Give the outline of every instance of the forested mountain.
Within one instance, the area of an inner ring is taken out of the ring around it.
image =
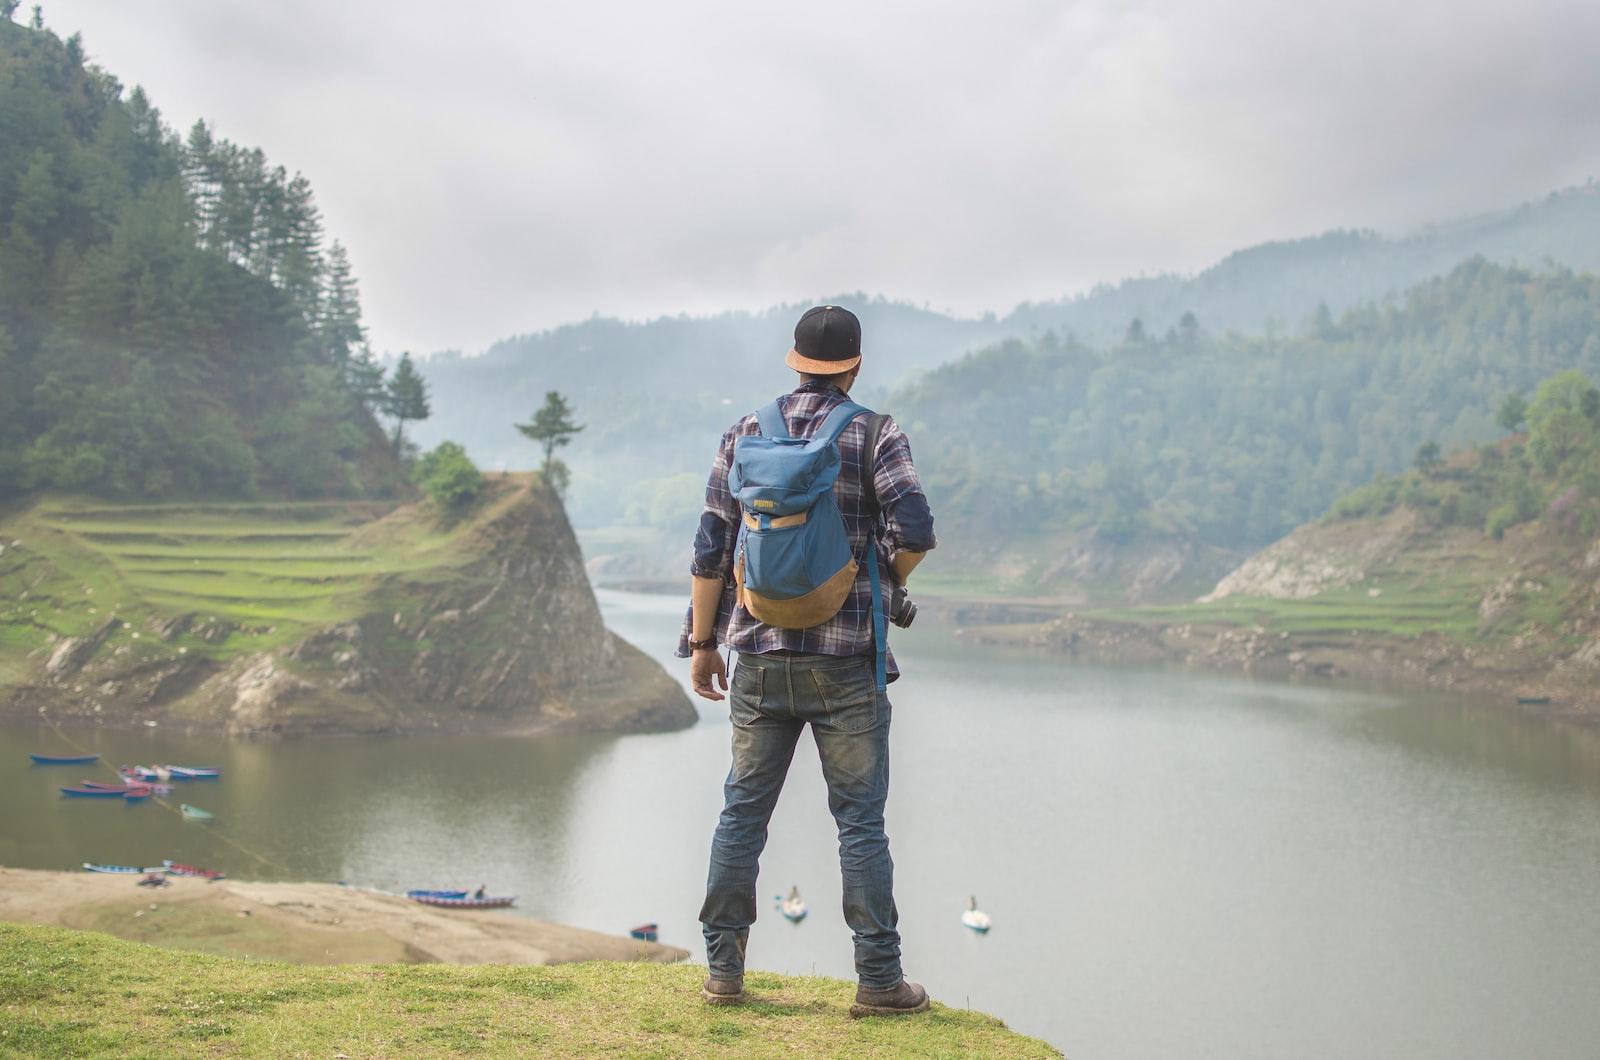
[[[963,319],[859,294],[837,296],[863,317],[867,360],[859,397],[903,412],[890,389],[908,385],[907,401],[934,401],[937,381],[920,391],[916,379],[973,352],[1012,339],[1011,352],[985,355],[984,370],[1014,372],[1017,391],[1028,390],[1021,355],[1055,354],[1098,366],[1101,351],[1118,349],[1118,359],[1135,365],[1171,349],[1281,350],[1308,341],[1307,327],[1329,339],[1334,319],[1355,308],[1353,320],[1382,319],[1417,285],[1446,274],[1471,256],[1543,269],[1546,259],[1583,271],[1600,269],[1600,189],[1592,185],[1562,191],[1518,209],[1457,222],[1395,240],[1368,232],[1338,232],[1244,249],[1196,276],[1134,279],[1072,299],[1021,306],[1003,318]],[[424,446],[453,437],[486,466],[531,467],[537,455],[511,426],[530,414],[550,388],[567,393],[587,429],[566,453],[575,477],[569,502],[576,526],[650,525],[672,537],[692,522],[696,479],[730,413],[768,399],[790,381],[778,364],[802,306],[630,324],[604,317],[502,341],[480,356],[434,355],[424,364],[435,398],[433,419],[416,432]],[[1248,481],[1255,468],[1272,465],[1273,454],[1254,448],[1202,456],[1205,438],[1174,429],[1168,448],[1190,449],[1203,462],[1231,461],[1230,492],[1186,496],[1156,517],[1202,529],[1208,538],[1237,547],[1264,540],[1322,509],[1341,485],[1356,486],[1374,471],[1406,467],[1424,429],[1407,409],[1389,441],[1365,440],[1357,458],[1334,448],[1309,480],[1297,464],[1268,472],[1272,486]],[[1484,436],[1492,417],[1476,394],[1477,408],[1458,426],[1459,406],[1433,430],[1445,444]],[[944,446],[967,428],[923,415],[918,447]],[[1029,460],[999,464],[991,489],[1016,493],[1018,480],[1038,473]],[[1073,446],[1073,459],[1090,458],[1076,472],[1092,479],[1095,460],[1110,468],[1109,456]],[[941,457],[941,484],[955,485],[954,457]],[[974,511],[959,489],[951,520]],[[976,384],[958,368],[954,389]],[[1531,369],[1515,377],[1530,386],[1540,375]],[[1132,494],[1119,507],[1143,503]],[[1242,392],[1228,402],[1249,404]]]
[[[1324,311],[1293,336],[1211,336],[1192,325],[1158,339],[1132,336],[1104,353],[1048,335],[1036,342],[1009,341],[934,372],[896,395],[893,405],[912,436],[927,486],[939,499],[943,531],[979,556],[1089,528],[1116,541],[1176,532],[1236,551],[1257,548],[1324,512],[1339,495],[1374,478],[1502,434],[1495,417],[1506,398],[1571,368],[1600,375],[1600,277],[1560,270],[1537,274],[1476,259],[1381,306],[1366,304],[1336,318]]]
[[[113,75],[87,64],[78,35],[63,41],[38,23],[28,27],[0,19],[0,497],[51,488],[130,497],[381,494],[407,488],[369,410],[376,367],[365,348],[355,281],[339,244],[327,246],[308,182],[197,125],[183,143],[140,89],[127,93]]]
[[[414,432],[424,448],[448,437],[463,442],[480,465],[513,470],[535,466],[538,452],[512,425],[526,420],[552,389],[567,395],[585,429],[567,452],[574,478],[568,507],[577,526],[647,521],[658,499],[693,524],[699,502],[692,486],[685,496],[674,476],[701,472],[735,408],[741,414],[792,386],[793,374],[783,364],[796,320],[806,306],[779,306],[759,314],[730,312],[709,318],[664,318],[642,325],[601,318],[499,342],[482,356],[434,355],[423,366],[433,398],[433,418]],[[862,317],[869,361],[862,392],[869,401],[919,364],[951,360],[1004,334],[995,320],[956,321],[932,312],[859,294],[838,297]]]

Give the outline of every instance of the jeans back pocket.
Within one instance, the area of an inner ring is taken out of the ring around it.
[[[831,725],[843,732],[861,732],[871,729],[878,721],[878,698],[873,666],[869,663],[830,668],[815,668],[811,672],[818,693]]]

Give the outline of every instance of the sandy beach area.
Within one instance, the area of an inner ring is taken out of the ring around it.
[[[138,886],[139,876],[0,868],[0,919],[103,932],[134,941],[225,956],[262,958],[303,964],[392,963],[515,964],[544,965],[597,960],[676,962],[689,956],[680,948],[542,922],[495,911],[432,908],[400,897],[329,883],[256,882],[169,877],[165,887]]]

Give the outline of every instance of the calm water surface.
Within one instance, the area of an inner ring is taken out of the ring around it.
[[[890,821],[908,973],[945,1004],[983,1009],[1083,1060],[1194,1058],[1593,1058],[1600,1048],[1600,734],[1550,727],[1483,704],[1330,686],[1290,685],[1170,672],[1098,669],[965,647],[929,624],[895,639],[907,679],[891,690],[895,706]],[[697,913],[728,752],[726,707],[701,703],[700,725],[658,736],[249,743],[142,732],[0,730],[0,861],[34,869],[187,860],[247,877],[339,880],[387,890],[460,886],[518,895],[521,914],[619,934],[640,921],[659,920],[663,939],[700,955]],[[840,914],[835,840],[812,745],[805,741],[775,819],[761,879],[763,917],[751,932],[751,967],[853,978],[849,934]],[[224,780],[179,787],[168,807],[63,799],[56,786],[98,774],[81,767],[28,767],[25,753],[66,751],[81,744],[110,760],[223,766]],[[667,658],[684,601],[602,591],[608,623],[686,679],[686,664]],[[812,915],[792,926],[772,909],[792,884],[802,888]],[[970,894],[995,918],[991,935],[977,937],[958,922]],[[217,813],[216,825],[187,824],[174,811],[183,800]]]

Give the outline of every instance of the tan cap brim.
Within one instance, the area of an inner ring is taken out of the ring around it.
[[[792,348],[786,356],[786,364],[792,369],[802,373],[814,375],[830,375],[841,374],[850,370],[860,363],[861,358],[859,354],[855,357],[840,361],[828,361],[806,358]]]

